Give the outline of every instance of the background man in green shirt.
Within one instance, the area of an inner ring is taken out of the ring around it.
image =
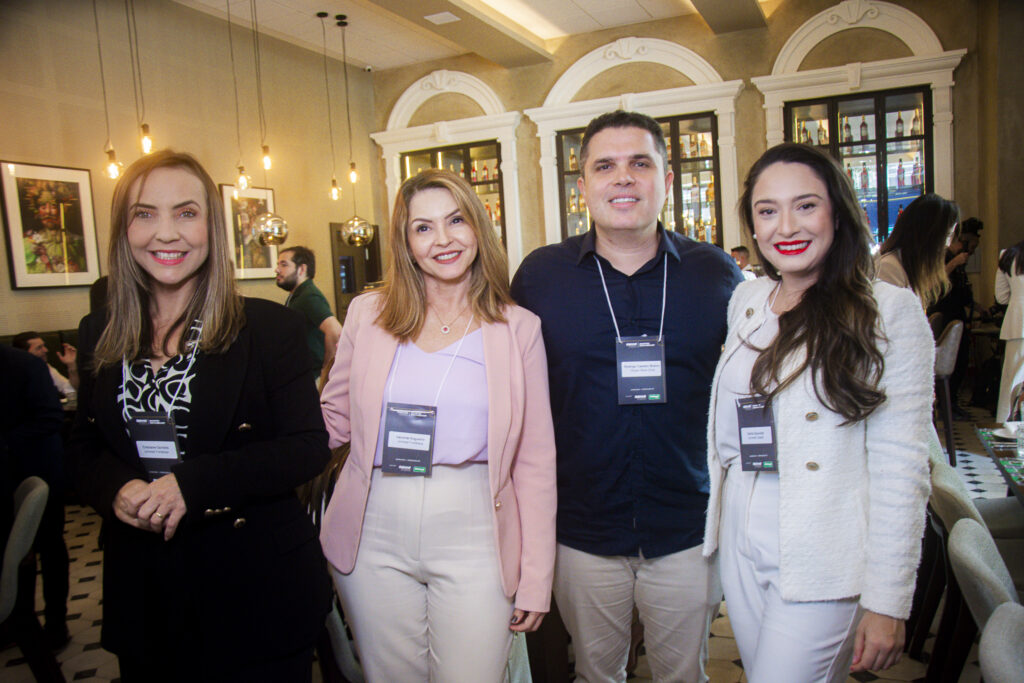
[[[306,323],[306,336],[311,355],[311,369],[315,378],[319,377],[319,387],[324,386],[333,361],[342,329],[340,322],[333,314],[326,299],[312,280],[315,274],[315,254],[304,246],[296,246],[279,251],[276,269],[276,285],[290,293],[284,305],[301,313]]]

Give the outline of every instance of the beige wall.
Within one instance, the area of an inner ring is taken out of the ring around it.
[[[102,268],[106,272],[110,200],[114,185],[103,173],[105,131],[92,5],[88,0],[7,0],[0,9],[0,160],[90,169]],[[348,156],[341,64],[333,59],[330,66],[338,178],[346,194],[337,204],[328,199],[331,171],[321,55],[261,36],[262,67],[268,141],[275,162],[265,181],[260,163],[251,34],[236,25],[233,35],[239,81],[243,161],[257,185],[273,187],[277,212],[290,223],[289,245],[304,244],[314,249],[320,260],[316,281],[334,307],[328,223],[346,221],[352,214],[351,185],[347,182]],[[233,183],[238,152],[226,22],[166,0],[135,3],[147,120],[158,145],[194,153],[217,183]],[[120,0],[99,0],[98,5],[110,115],[111,137],[119,158],[127,163],[139,156],[124,7]],[[0,335],[28,329],[50,330],[75,327],[88,309],[87,288],[11,290],[7,249],[4,243],[0,276]],[[375,129],[372,75],[350,69],[355,159],[366,180],[357,185],[359,215],[377,223],[376,208],[384,195],[370,186],[377,152],[367,133]],[[283,302],[285,295],[271,280],[247,280],[240,285],[244,294]]]
[[[997,98],[1007,104],[1018,101],[1024,78],[1011,38],[1024,30],[1019,3],[1009,0],[895,0],[929,24],[946,50],[965,48],[969,51],[954,74],[954,192],[965,216],[977,215],[987,222],[983,240],[983,273],[975,277],[977,300],[986,305],[991,303],[995,243],[1005,246],[1024,236],[1024,223],[1016,221],[1017,238],[1006,238],[999,216],[1011,210],[997,201],[995,187],[1013,187],[1011,177],[1002,169],[1008,163],[1021,163],[1008,140],[1020,141],[1020,111],[1008,125],[994,107],[981,105]],[[548,44],[554,55],[552,63],[505,70],[472,55],[390,70],[374,76],[377,130],[383,130],[393,106],[405,89],[419,78],[437,69],[462,70],[480,78],[498,94],[508,111],[541,106],[556,79],[589,51],[623,37],[634,36],[671,40],[693,50],[709,62],[725,80],[742,79],[748,82],[737,99],[737,163],[742,174],[766,148],[763,98],[749,78],[769,74],[780,49],[797,28],[820,11],[836,4],[835,0],[784,0],[767,4],[767,28],[715,35],[700,18],[694,15],[573,36]],[[801,68],[806,69],[908,56],[909,48],[890,34],[870,29],[855,29],[832,36],[807,56]],[[527,252],[544,243],[540,186],[539,151],[535,125],[525,117],[518,131],[521,214]],[[688,85],[685,78],[667,68],[646,64],[616,67],[582,86],[578,100]],[[456,117],[427,101],[415,117],[417,125]],[[983,86],[994,64],[1000,64],[998,85]],[[985,57],[978,45],[992,52],[988,71],[979,64]],[[994,137],[996,128],[1002,131],[999,142]],[[1005,66],[1010,58],[1016,66]]]

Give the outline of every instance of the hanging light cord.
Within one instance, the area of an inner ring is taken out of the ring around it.
[[[125,11],[128,30],[131,68],[137,120],[137,125],[141,126],[144,122],[145,116],[145,108],[142,83],[141,63],[139,53],[139,41],[135,13],[134,0],[125,0]]]
[[[100,72],[101,86],[103,96],[105,120],[107,140],[106,141],[105,150],[112,147],[110,137],[109,114],[107,104],[107,95],[105,87],[105,82],[98,17],[96,0],[93,0],[93,9],[96,32]]]
[[[253,39],[256,81],[258,104],[258,108],[257,106],[261,145],[265,145],[266,135],[266,122],[263,103],[262,86],[261,61],[261,55],[258,24],[256,6],[255,0],[250,0],[251,19],[253,34]]]
[[[323,57],[325,85],[329,130],[330,145],[332,157],[332,175],[336,175],[336,160],[333,129],[333,120],[332,116],[328,74],[328,63],[326,39],[326,25],[324,21],[324,17],[320,17],[322,27],[323,45]]]
[[[232,29],[230,7],[230,0],[225,0],[227,19],[227,26],[229,41],[229,49],[232,72],[234,92],[234,99],[236,118],[236,135],[238,150],[238,165],[242,165],[242,150],[240,132],[240,111],[237,82],[236,68],[233,47]]]
[[[346,115],[348,135],[348,146],[350,162],[350,167],[353,160],[353,155],[351,113],[351,107],[349,91],[348,65],[347,60],[346,30],[347,22],[342,27],[343,62],[346,108]],[[353,201],[353,215],[357,217],[356,196],[355,188],[351,193]]]

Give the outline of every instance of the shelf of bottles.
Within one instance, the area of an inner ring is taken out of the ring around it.
[[[873,237],[880,243],[890,232],[898,215],[913,199],[927,191],[931,184],[930,157],[930,92],[926,88],[884,92],[787,105],[787,139],[823,147],[839,160],[852,181],[857,197],[867,216]]]
[[[716,184],[718,177],[716,121],[712,114],[704,114],[659,118],[665,137],[668,150],[670,167],[674,172],[673,188],[668,195],[659,219],[667,229],[679,231],[696,240],[721,245],[720,227],[721,207],[716,195]],[[591,219],[589,208],[578,188],[580,173],[580,147],[584,130],[561,131],[558,135],[559,167],[561,181],[560,199],[564,208],[562,215],[562,235],[566,237],[585,233],[589,230]]]
[[[503,193],[500,168],[501,161],[499,145],[494,141],[490,141],[415,151],[401,154],[402,181],[428,168],[444,169],[460,175],[467,180],[482,202],[494,228],[499,234],[504,245],[506,238],[506,234],[503,216]]]

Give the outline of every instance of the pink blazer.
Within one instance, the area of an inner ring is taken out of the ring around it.
[[[547,366],[539,318],[523,308],[511,305],[503,311],[508,322],[482,325],[488,396],[488,463],[495,532],[504,593],[515,598],[515,606],[526,611],[545,612],[549,610],[555,551],[556,488],[554,435],[549,402]],[[369,490],[387,376],[398,345],[397,339],[376,324],[380,294],[373,292],[355,298],[349,306],[332,371],[320,399],[332,449],[349,441],[352,448],[327,508],[320,538],[327,560],[341,572],[348,573],[354,569]]]

